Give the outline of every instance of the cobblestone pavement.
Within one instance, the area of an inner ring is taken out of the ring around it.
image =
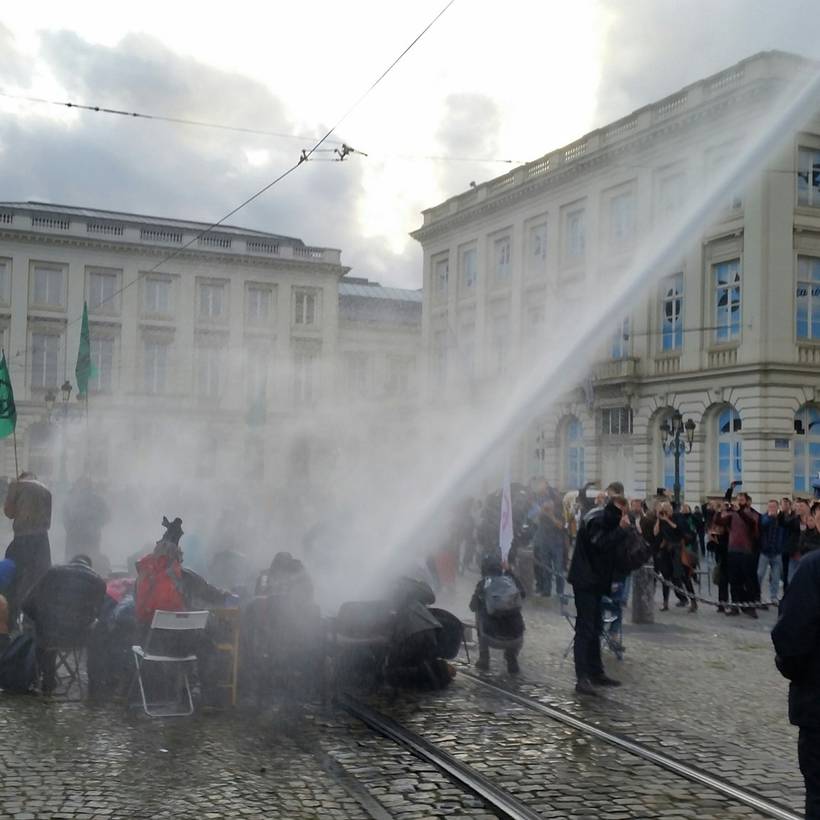
[[[154,721],[126,713],[121,705],[103,707],[0,695],[0,818],[122,818],[177,818],[181,820],[235,818],[402,818],[416,820],[450,817],[488,820],[495,815],[435,770],[344,714],[311,707],[205,715],[177,721]],[[774,669],[768,632],[776,617],[770,610],[757,621],[726,618],[704,608],[692,615],[680,609],[658,614],[655,626],[626,626],[624,662],[605,656],[607,669],[626,685],[596,701],[575,696],[572,660],[562,658],[572,633],[551,602],[529,601],[526,610],[527,632],[519,679],[508,677],[501,656],[495,653],[490,678],[746,786],[800,811],[804,794],[796,760],[796,732],[786,721],[786,684]],[[377,697],[377,706],[494,779],[548,818],[709,818],[755,817],[754,813],[643,761],[457,679],[446,692]],[[440,602],[463,617],[473,578],[467,578],[452,599]]]
[[[603,657],[608,673],[624,682],[624,686],[597,700],[575,695],[572,656],[563,657],[572,637],[571,627],[559,612],[558,602],[548,598],[528,601],[525,613],[527,628],[521,659],[522,674],[515,680],[506,674],[502,656],[494,652],[490,677],[538,699],[651,746],[659,746],[663,752],[744,786],[802,812],[804,796],[796,755],[797,730],[787,722],[787,684],[774,667],[770,631],[777,617],[773,608],[761,613],[758,621],[743,617],[729,618],[704,605],[696,614],[674,607],[668,612],[656,612],[656,624],[633,626],[627,621],[624,632],[625,656],[622,662],[606,651]],[[442,604],[467,618],[467,578],[456,594]]]

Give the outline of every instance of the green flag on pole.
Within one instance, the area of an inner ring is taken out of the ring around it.
[[[93,375],[93,369],[91,359],[90,341],[87,302],[85,302],[83,313],[79,348],[75,372],[79,398],[87,398],[89,380]]]
[[[16,408],[10,376],[4,352],[0,361],[0,438],[4,438],[14,433],[16,425]]]

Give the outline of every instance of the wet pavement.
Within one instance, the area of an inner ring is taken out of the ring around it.
[[[492,818],[482,802],[400,748],[339,711],[288,704],[258,712],[198,714],[191,719],[150,720],[114,704],[104,706],[0,695],[0,818],[181,818],[285,818],[292,820],[315,818]],[[704,608],[695,615],[679,610],[658,614],[655,626],[626,627],[624,661],[605,655],[608,672],[624,681],[624,686],[595,701],[575,696],[571,657],[562,659],[572,632],[551,601],[529,601],[526,610],[527,631],[519,678],[507,676],[501,655],[495,654],[489,678],[745,786],[800,811],[804,794],[796,760],[796,732],[786,721],[786,684],[774,669],[768,632],[776,615],[764,612],[759,621],[728,619]],[[758,816],[753,811],[635,757],[457,679],[446,692],[376,697],[377,706],[483,773],[547,818],[696,818],[703,820]],[[443,603],[464,617],[471,579],[466,579],[456,594]]]

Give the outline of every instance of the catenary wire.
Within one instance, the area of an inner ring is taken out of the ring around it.
[[[325,134],[308,151],[304,151],[296,163],[246,199],[204,230],[194,236],[181,247],[166,255],[149,270],[144,272],[143,275],[157,271],[160,267],[180,254],[204,236],[268,191],[291,174],[315,153],[383,80],[402,59],[410,51],[453,4],[456,0],[449,0],[446,4],[399,55],[390,64],[368,88],[357,99]],[[140,280],[139,275],[99,303],[101,304],[111,301]],[[66,323],[67,328],[83,319],[81,315]]]

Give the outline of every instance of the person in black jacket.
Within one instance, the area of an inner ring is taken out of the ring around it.
[[[84,555],[78,555],[65,565],[57,565],[49,568],[27,595],[22,606],[23,613],[34,622],[39,666],[42,677],[41,686],[44,693],[53,691],[55,684],[55,654],[49,647],[66,647],[83,645],[87,637],[88,631],[98,616],[106,594],[106,582],[93,570],[90,559]]]
[[[820,550],[809,553],[802,558],[781,604],[780,617],[771,634],[776,654],[776,663],[781,673],[789,680],[789,722],[799,727],[798,746],[798,759],[806,790],[805,820],[820,820]]]
[[[642,564],[649,556],[649,549],[628,517],[628,505],[624,496],[614,496],[602,507],[594,509],[585,516],[579,529],[568,578],[573,586],[577,616],[575,625],[574,658],[577,681],[576,690],[579,694],[596,695],[595,686],[619,686],[620,682],[605,675],[600,650],[600,635],[602,627],[602,597],[609,595],[615,571],[631,570]]]

